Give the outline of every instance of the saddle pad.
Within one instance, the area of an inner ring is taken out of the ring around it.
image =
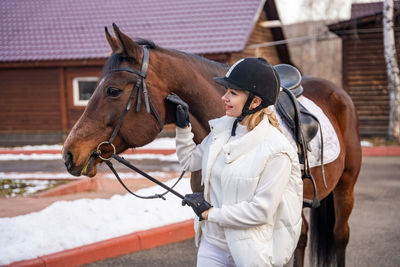
[[[314,102],[307,98],[303,96],[296,99],[306,107],[309,112],[318,118],[322,129],[323,139],[324,156],[323,161],[324,165],[330,163],[336,159],[339,155],[340,151],[340,145],[335,131],[332,125],[329,120],[323,112]],[[311,150],[312,151],[308,151],[308,156],[310,167],[321,166],[321,158],[320,154],[321,150],[321,141],[320,130],[317,134],[309,143]],[[282,133],[288,138],[290,142],[297,150],[297,146],[292,132],[288,126],[284,123],[281,117],[278,112],[276,112],[277,118],[279,122]]]

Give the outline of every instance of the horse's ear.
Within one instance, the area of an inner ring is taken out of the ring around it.
[[[118,46],[116,40],[111,36],[109,32],[107,27],[105,27],[105,32],[106,38],[113,52],[114,51],[118,48]]]
[[[121,50],[120,52],[121,52],[132,58],[137,59],[139,55],[140,47],[140,46],[135,43],[132,39],[123,33],[122,33],[118,27],[115,23],[113,23],[113,27],[116,37],[117,37],[118,45]]]

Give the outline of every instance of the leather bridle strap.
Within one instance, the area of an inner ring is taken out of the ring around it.
[[[112,72],[124,71],[138,75],[136,83],[130,95],[128,102],[124,111],[109,140],[108,143],[111,144],[115,138],[118,132],[122,125],[124,119],[131,107],[134,98],[138,91],[139,91],[137,99],[137,103],[136,112],[140,112],[141,101],[141,97],[142,91],[145,99],[146,110],[149,114],[152,111],[160,126],[160,133],[162,130],[164,125],[161,119],[158,114],[157,110],[154,107],[150,99],[145,81],[147,74],[149,63],[149,52],[147,48],[143,46],[143,57],[142,62],[141,71],[132,68],[126,67],[120,67],[111,71]]]
[[[123,187],[131,194],[139,198],[146,199],[161,198],[165,200],[164,195],[170,192],[182,199],[185,198],[173,189],[177,183],[181,180],[185,172],[185,171],[182,172],[179,178],[173,186],[169,187],[137,168],[121,157],[117,155],[115,147],[112,143],[121,127],[124,119],[131,107],[134,97],[138,92],[136,112],[140,111],[142,91],[143,93],[145,102],[146,110],[149,114],[152,111],[160,126],[160,133],[163,128],[163,123],[159,116],[150,99],[145,81],[149,65],[149,52],[147,48],[143,46],[143,54],[141,71],[127,67],[119,67],[110,71],[113,72],[124,71],[138,75],[136,83],[130,94],[128,102],[125,109],[114,130],[108,142],[103,142],[98,145],[97,149],[94,153],[95,156],[100,158],[104,161],[114,174]],[[148,179],[167,190],[167,191],[162,194],[156,194],[152,196],[140,196],[131,191],[122,181],[110,160],[112,158],[113,158]],[[113,148],[114,152],[110,158],[102,158],[100,148],[102,145],[108,143]]]
[[[109,159],[105,161],[108,166],[112,171],[118,180],[125,189],[131,194],[139,198],[146,199],[148,199],[161,198],[165,200],[164,195],[170,192],[182,199],[185,197],[173,189],[178,183],[182,178],[185,172],[186,171],[183,171],[178,179],[172,187],[170,187],[161,182],[142,171],[123,158],[113,153],[112,158],[113,158],[127,167],[131,169],[160,186],[167,190],[167,191],[162,194],[156,194],[152,196],[141,196],[136,194],[129,189],[123,182],[114,168],[112,163]]]

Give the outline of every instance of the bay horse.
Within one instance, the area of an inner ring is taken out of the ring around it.
[[[96,148],[100,143],[109,139],[123,114],[136,81],[140,79],[139,75],[125,70],[129,68],[140,70],[143,63],[144,45],[149,52],[148,71],[144,78],[148,89],[148,93],[159,119],[151,112],[146,112],[144,101],[140,111],[130,109],[113,141],[117,154],[129,148],[136,148],[149,143],[155,139],[161,130],[163,124],[175,123],[175,107],[164,99],[173,91],[188,103],[195,142],[199,143],[210,131],[208,121],[225,114],[221,98],[226,89],[214,82],[212,78],[225,75],[228,66],[188,53],[162,48],[149,41],[143,40],[136,42],[125,34],[114,24],[114,37],[106,30],[106,39],[113,50],[104,67],[102,77],[85,110],[67,137],[63,149],[63,158],[68,171],[75,176],[84,175],[92,177],[97,173],[96,165],[104,160],[95,156]],[[334,265],[345,266],[345,252],[349,239],[349,231],[348,220],[353,207],[354,197],[354,188],[361,166],[361,150],[357,116],[352,100],[344,90],[323,79],[309,77],[303,79],[304,96],[315,102],[324,112],[334,127],[340,143],[340,154],[336,160],[325,165],[327,188],[323,185],[320,167],[311,168],[311,172],[316,180],[321,207],[311,210],[311,227],[312,257],[319,266]],[[301,236],[294,255],[294,265],[304,266],[304,254],[307,241],[308,224],[303,212],[303,222]],[[200,184],[200,172],[195,172],[191,178],[191,187],[194,192],[202,191]],[[312,199],[314,192],[311,184],[307,179],[304,183],[304,198]],[[139,96],[135,95],[132,103],[136,104]],[[111,149],[104,148],[104,153],[112,153]]]

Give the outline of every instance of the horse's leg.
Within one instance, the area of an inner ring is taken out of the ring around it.
[[[304,215],[304,211],[302,211],[302,225],[301,234],[295,251],[294,260],[294,266],[296,267],[300,267],[304,266],[304,260],[305,250],[307,245],[308,233],[308,223]]]
[[[345,168],[340,179],[333,192],[334,196],[335,217],[334,236],[334,244],[336,255],[337,266],[345,266],[345,255],[346,249],[349,239],[349,227],[348,222],[354,203],[354,186],[357,180],[361,166],[361,151],[360,142],[359,139],[354,142],[346,142],[346,153]]]
[[[354,171],[346,171],[346,169],[341,178],[334,191],[335,218],[334,235],[334,244],[336,255],[337,266],[345,266],[345,253],[346,249],[349,239],[349,227],[348,223],[349,217],[353,208],[354,200],[354,185],[357,179],[358,171],[355,174]]]
[[[354,105],[351,101],[349,96],[337,97],[338,101],[339,99],[343,100],[335,105],[339,107],[341,103],[345,108],[338,115],[338,120],[345,144],[345,163],[344,170],[336,187],[333,192],[334,198],[335,214],[334,239],[334,244],[336,255],[337,266],[345,266],[345,255],[346,249],[349,239],[349,227],[348,222],[354,203],[354,186],[357,180],[360,171],[362,159],[358,122],[357,116]]]
[[[191,175],[190,185],[191,185],[192,192],[202,192],[204,191],[204,187],[201,184],[201,169],[200,171],[192,172]]]

